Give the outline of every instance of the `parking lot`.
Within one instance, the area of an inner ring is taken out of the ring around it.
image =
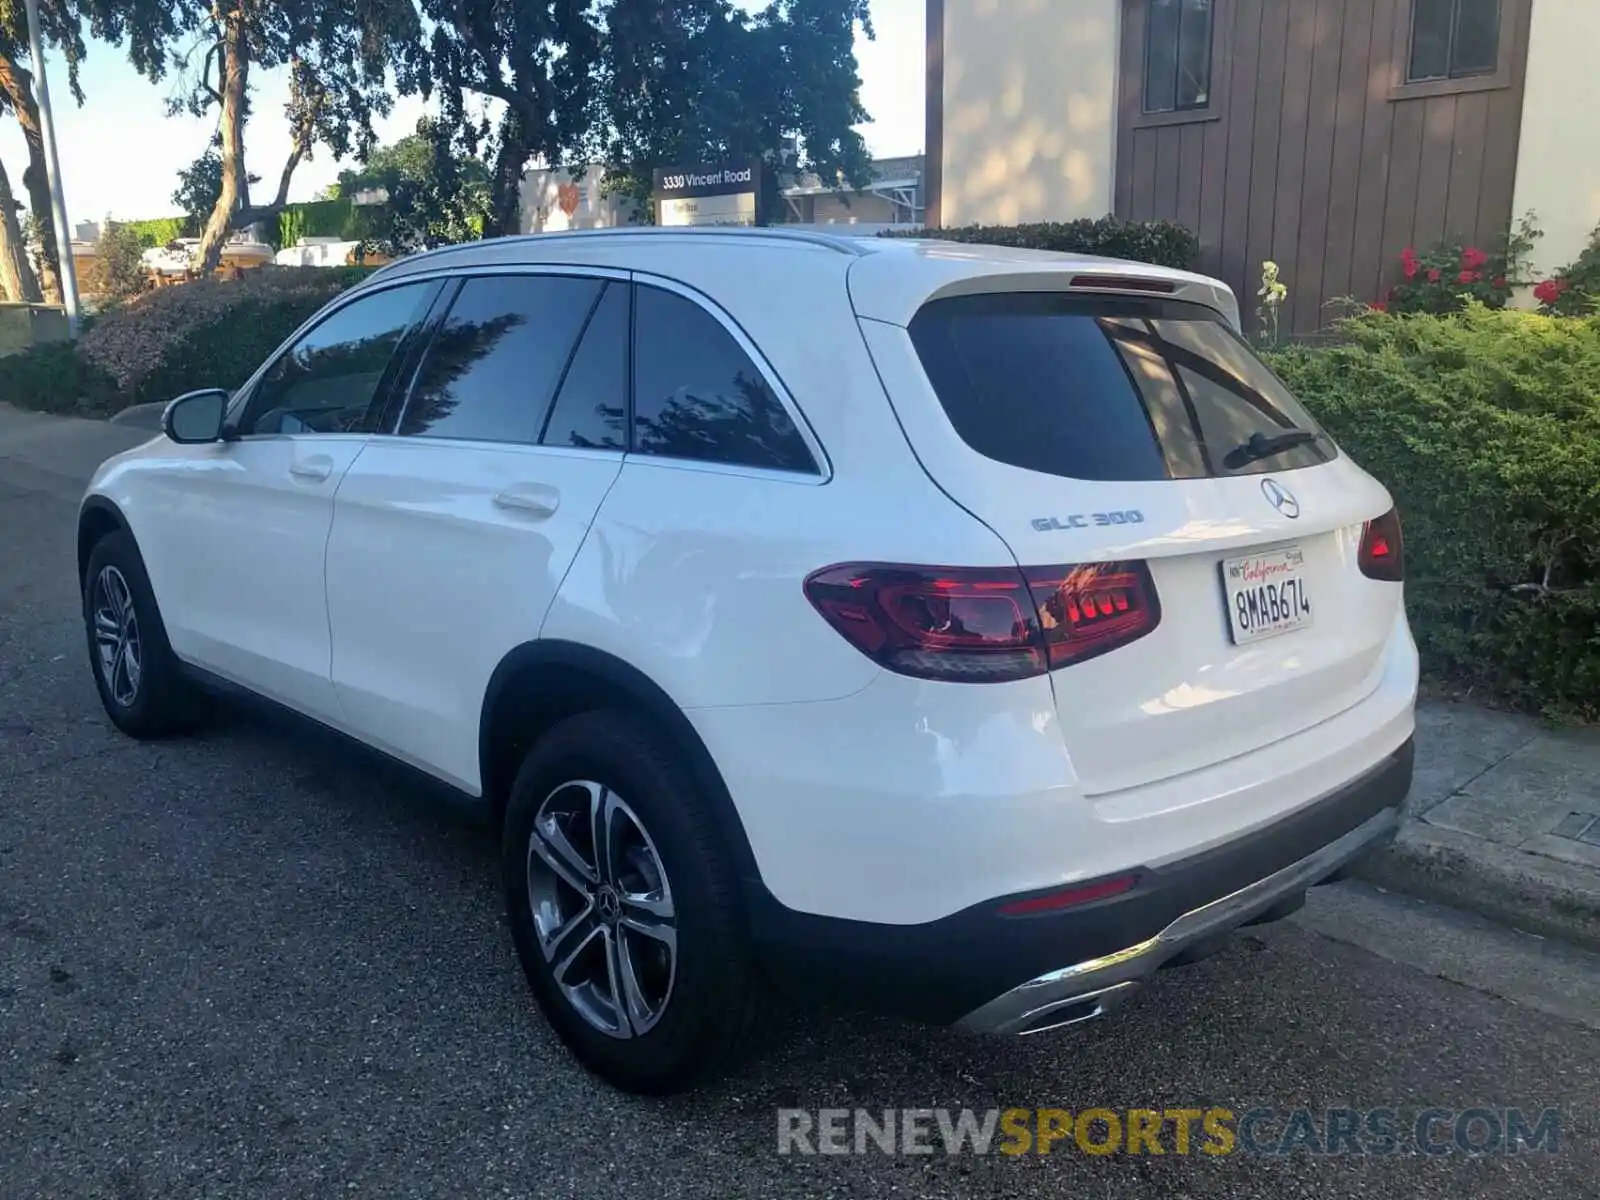
[[[777,1013],[763,1055],[724,1083],[689,1098],[653,1102],[624,1097],[593,1082],[566,1055],[529,1001],[501,919],[494,837],[473,812],[333,744],[224,710],[205,734],[153,746],[120,738],[101,715],[87,667],[72,562],[76,500],[97,458],[137,439],[125,429],[0,413],[0,1196],[307,1196],[864,1197],[1073,1196],[1600,1196],[1595,1114],[1600,1107],[1600,971],[1593,958],[1351,885],[1317,898],[1305,918],[1247,932],[1203,965],[1169,973],[1113,1021],[1035,1040],[990,1041],[843,1014]],[[1064,1143],[1051,1156],[778,1155],[778,1108],[1010,1108],[1561,1108],[1561,1143],[1552,1155],[1089,1157]]]

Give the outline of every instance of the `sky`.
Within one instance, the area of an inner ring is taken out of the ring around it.
[[[216,118],[166,117],[164,107],[176,84],[172,78],[155,85],[135,72],[119,47],[91,41],[80,75],[86,103],[80,108],[72,101],[60,55],[45,51],[66,204],[70,222],[144,219],[177,213],[171,198],[178,172],[207,148]],[[875,120],[861,128],[874,156],[912,155],[923,150],[923,42],[924,0],[871,0],[876,41],[856,38],[864,104]],[[246,130],[246,167],[264,180],[253,191],[274,191],[290,146],[286,125],[278,116],[288,95],[284,72],[252,72],[254,115]],[[320,147],[312,161],[301,163],[292,180],[290,200],[309,200],[344,167]],[[22,197],[21,176],[28,157],[15,120],[0,120],[0,155],[15,191]],[[425,106],[415,97],[398,99],[391,114],[376,124],[381,144],[411,133]],[[753,8],[758,0],[739,0]]]

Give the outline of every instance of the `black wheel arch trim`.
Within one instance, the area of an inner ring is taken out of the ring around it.
[[[735,868],[748,895],[752,888],[763,890],[753,850],[729,790],[707,747],[685,713],[663,688],[642,671],[614,655],[580,643],[556,639],[541,639],[516,646],[500,660],[487,686],[480,714],[479,739],[480,782],[488,790],[492,757],[490,716],[511,680],[524,670],[553,667],[582,672],[627,696],[648,717],[652,719],[682,753],[696,781],[718,815],[728,851],[733,855]]]
[[[112,527],[131,534],[131,526],[122,510],[112,499],[99,494],[91,494],[84,499],[80,507],[77,525],[77,565],[81,591],[93,546],[85,543],[84,533],[90,520],[101,517],[109,519]],[[93,519],[90,514],[99,514]]]

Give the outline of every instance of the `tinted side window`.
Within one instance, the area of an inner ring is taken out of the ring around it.
[[[592,313],[578,348],[570,364],[541,439],[545,445],[625,450],[629,313],[629,286],[621,283],[609,283]]]
[[[390,360],[432,285],[417,283],[390,288],[358,299],[329,315],[276,360],[263,376],[251,396],[238,426],[241,434],[344,432],[359,430]]]
[[[776,394],[736,341],[712,315],[691,300],[661,289],[641,285],[635,288],[633,449],[641,453],[736,465],[813,473],[817,469],[807,446]]]
[[[603,285],[603,281],[577,277],[496,275],[467,278],[426,352],[398,431],[403,435],[531,444],[536,441],[548,407],[585,321]]]

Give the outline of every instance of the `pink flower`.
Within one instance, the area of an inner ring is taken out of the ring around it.
[[[1491,285],[1495,288],[1502,290],[1508,286],[1508,282],[1505,276],[1496,276]]]
[[[1405,278],[1409,281],[1415,278],[1419,268],[1419,262],[1414,248],[1406,247],[1401,254],[1401,262]]]
[[[1389,309],[1388,301],[1379,301],[1371,304],[1369,307],[1372,311],[1383,313],[1387,313]]]
[[[1462,270],[1457,278],[1458,283],[1465,285],[1476,283],[1479,278],[1478,272],[1471,270]]]
[[[1488,255],[1476,247],[1469,247],[1462,252],[1462,265],[1465,270],[1474,271],[1488,263]]]
[[[1436,268],[1427,271],[1427,278],[1429,282],[1438,283],[1441,278],[1441,271]]]

